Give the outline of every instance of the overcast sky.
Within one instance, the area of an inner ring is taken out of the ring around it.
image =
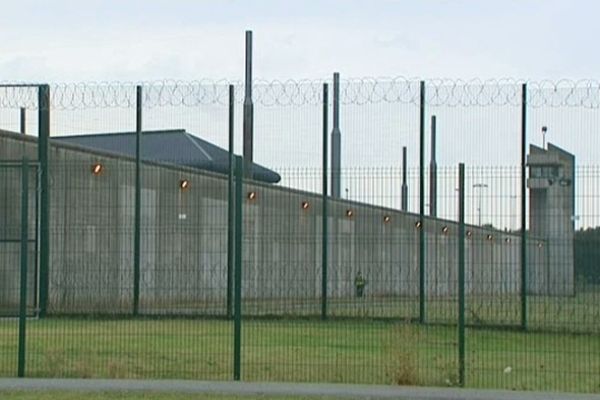
[[[505,77],[541,79],[597,77],[600,71],[600,55],[596,43],[600,35],[598,20],[600,1],[513,0],[465,1],[406,0],[316,0],[294,1],[252,0],[206,0],[64,0],[42,1],[3,1],[0,16],[0,80],[76,81],[85,80],[126,80],[228,78],[240,80],[243,76],[244,29],[253,29],[255,37],[255,76],[262,78],[324,78],[337,69],[345,76],[387,76],[472,78]]]

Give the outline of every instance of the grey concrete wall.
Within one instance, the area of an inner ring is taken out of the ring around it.
[[[133,294],[134,164],[132,160],[53,145],[51,152],[51,227],[50,312],[61,313],[95,312],[102,313],[127,313],[131,311]],[[176,313],[225,314],[227,281],[227,181],[225,177],[184,168],[145,164],[142,173],[142,239],[140,307],[144,313]],[[257,195],[253,202],[244,197],[243,214],[243,298],[245,313],[280,314],[317,314],[320,309],[322,267],[321,262],[321,195],[256,183],[246,183],[243,195],[253,190]],[[367,280],[364,303],[375,304],[385,297],[415,301],[419,288],[419,231],[415,226],[418,215],[340,200],[331,200],[329,206],[329,293],[331,314],[344,315],[355,298],[354,277],[359,270]],[[468,296],[518,295],[520,291],[519,237],[478,227],[467,227],[473,234],[466,242],[466,286]],[[453,222],[428,218],[424,225],[426,241],[426,296],[431,299],[448,299],[457,297],[457,225]],[[8,289],[15,287],[14,250],[0,246],[2,285]],[[539,251],[531,258],[534,263],[529,272],[530,289],[546,285],[545,253]],[[20,137],[0,134],[0,159],[20,158],[23,143]],[[91,165],[101,162],[105,169],[99,177],[91,174]],[[1,304],[13,304],[17,292],[3,291],[12,295],[0,297]],[[14,186],[12,178],[1,182],[4,194]],[[178,186],[180,179],[188,179],[191,187],[183,192]],[[30,157],[35,157],[35,142],[25,142]],[[7,205],[15,201],[13,197],[0,196]],[[305,210],[300,206],[304,200],[311,206]],[[354,211],[351,219],[345,215],[348,209]],[[490,241],[485,238],[490,231],[495,237]],[[383,215],[392,219],[384,224]],[[448,225],[448,233],[441,232]]]

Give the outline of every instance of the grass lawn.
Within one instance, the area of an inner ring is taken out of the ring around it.
[[[548,331],[562,331],[600,334],[600,286],[589,285],[579,289],[576,296],[554,296],[532,295],[527,296],[528,324],[530,329]],[[397,297],[370,297],[366,295],[364,299],[348,298],[337,298],[328,300],[328,315],[341,318],[358,317],[404,319],[419,319],[419,303],[418,296]],[[466,323],[474,325],[486,325],[519,326],[521,322],[521,299],[519,295],[498,293],[493,295],[466,295]],[[292,298],[269,300],[245,299],[243,303],[244,315],[263,316],[315,317],[320,315],[321,307],[321,299]],[[457,324],[458,316],[458,299],[454,297],[443,297],[431,296],[426,303],[427,321],[435,323]],[[184,314],[201,311],[209,315],[223,315],[225,311],[223,302],[182,303],[150,304],[149,309],[163,312],[167,315],[175,310]]]
[[[277,321],[244,321],[242,333],[242,379],[249,381],[277,381],[362,383],[449,386],[457,385],[458,367],[456,328],[372,321],[313,321],[281,320]],[[27,377],[136,378],[218,380],[232,380],[233,360],[233,323],[226,321],[181,319],[111,320],[49,318],[28,321],[26,371]],[[553,390],[583,392],[600,392],[600,336],[590,334],[528,333],[510,331],[466,329],[466,385],[470,387],[527,390]],[[15,376],[17,367],[17,320],[0,320],[0,376]]]

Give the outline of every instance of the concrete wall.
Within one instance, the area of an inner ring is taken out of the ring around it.
[[[95,312],[126,313],[131,312],[133,291],[134,164],[132,160],[54,145],[51,150],[51,221],[50,312],[61,313]],[[227,180],[223,176],[182,168],[145,164],[143,168],[142,210],[141,311],[147,313],[180,313],[221,314],[225,312],[227,280]],[[282,314],[317,314],[320,309],[321,285],[321,195],[256,183],[244,184],[243,227],[243,297],[245,313]],[[329,202],[329,292],[331,313],[343,315],[350,300],[354,300],[354,277],[359,270],[366,279],[365,301],[376,302],[385,297],[415,300],[419,289],[419,229],[414,227],[419,215],[339,200]],[[478,227],[466,227],[473,234],[466,241],[466,286],[468,296],[518,295],[520,290],[519,237]],[[424,225],[426,241],[426,286],[429,299],[448,299],[457,296],[457,224],[447,221],[428,218]],[[15,255],[9,246],[0,245],[2,285],[15,289]],[[22,137],[0,133],[0,159],[16,159],[22,155]],[[545,253],[537,252],[530,265],[530,289],[545,285]],[[13,189],[17,176],[0,181],[4,194]],[[3,291],[2,304],[13,304],[18,292]],[[91,174],[91,165],[98,162],[104,166],[103,172],[98,177]],[[29,156],[35,159],[35,141],[28,139],[25,144]],[[11,205],[0,207],[2,218],[10,218]],[[190,180],[189,189],[183,191],[178,187],[181,179]],[[16,201],[13,197],[0,196],[6,204]],[[256,192],[255,201],[247,200],[246,193]],[[301,207],[302,201],[310,202],[308,210]],[[531,243],[530,251],[537,251],[537,244]],[[346,210],[352,210],[353,217],[346,217]],[[384,214],[392,219],[384,224]],[[494,239],[486,240],[490,232]]]

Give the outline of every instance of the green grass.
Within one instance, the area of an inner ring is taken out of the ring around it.
[[[4,400],[78,400],[82,399],[91,400],[260,400],[335,400],[340,398],[324,397],[317,396],[311,397],[281,396],[235,396],[208,394],[163,393],[137,392],[90,392],[68,391],[4,391],[0,390],[0,397]]]
[[[457,328],[371,321],[333,321],[327,322],[283,320],[279,321],[243,321],[242,375],[244,380],[257,381],[328,382],[452,386],[457,384]],[[128,378],[231,380],[233,366],[233,323],[226,321],[178,319],[146,320],[50,319],[28,321],[26,375],[32,377]],[[582,392],[600,392],[600,337],[596,334],[526,333],[511,331],[467,329],[466,382],[468,387],[532,390],[552,390]],[[0,376],[16,375],[17,345],[17,320],[0,320]]]
[[[547,296],[529,295],[527,299],[528,317],[529,329],[547,331],[563,331],[583,333],[600,333],[600,306],[600,286],[589,285],[578,289],[577,296]],[[328,314],[333,317],[367,317],[372,318],[417,319],[419,315],[419,301],[417,296],[397,297],[371,297],[367,294],[364,299],[348,298],[328,299]],[[521,322],[521,296],[509,294],[497,294],[485,296],[466,294],[466,323],[472,325],[497,325],[518,327]],[[244,315],[258,316],[313,317],[319,317],[321,308],[321,299],[293,298],[263,300],[251,299],[243,300]],[[429,322],[455,324],[458,319],[458,301],[456,297],[433,296],[427,299],[427,318]],[[167,313],[178,312],[191,314],[200,310],[209,314],[220,315],[224,313],[223,302],[185,303],[172,303],[148,304],[149,308]]]

